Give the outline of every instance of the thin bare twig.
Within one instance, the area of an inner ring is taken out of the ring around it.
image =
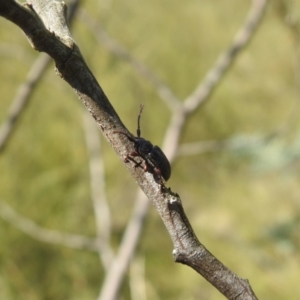
[[[148,68],[145,64],[140,61],[135,57],[123,46],[117,41],[110,36],[99,23],[94,20],[84,9],[80,9],[78,15],[83,22],[87,24],[98,40],[101,44],[118,57],[123,60],[128,62],[133,68],[137,73],[141,75],[154,86],[161,98],[169,107],[171,109],[180,105],[179,99],[175,96],[171,89]]]
[[[16,127],[16,123],[24,109],[30,98],[34,89],[38,82],[42,79],[42,75],[44,74],[47,67],[52,60],[47,54],[41,53],[36,60],[30,69],[23,84],[19,87],[10,107],[5,120],[2,124],[0,128],[0,152],[2,151],[13,131]]]
[[[6,221],[14,227],[35,239],[44,242],[52,244],[61,245],[72,248],[79,249],[84,249],[94,251],[98,251],[99,248],[101,248],[101,243],[98,239],[94,238],[90,238],[83,236],[74,234],[64,233],[59,231],[47,229],[42,227],[38,225],[30,219],[24,217],[19,214],[10,206],[4,202],[0,200],[0,215],[2,219]]]
[[[267,0],[252,0],[252,6],[244,24],[238,32],[235,37],[232,43],[228,49],[220,55],[215,64],[209,71],[203,80],[192,94],[185,99],[184,106],[186,113],[191,113],[207,100],[214,90],[216,86],[220,83],[221,79],[224,78],[224,74],[229,68],[233,64],[234,60],[238,54],[246,45],[250,40],[253,35],[256,28],[257,28],[262,17],[266,6]]]
[[[32,94],[36,85],[40,82],[48,66],[52,60],[47,53],[40,53],[30,69],[26,77],[24,82],[20,85],[14,98],[11,104],[9,109],[5,120],[0,127],[0,152],[3,150],[13,132],[16,127],[17,122],[29,101]],[[70,2],[70,6],[68,18],[69,22],[71,23],[77,9],[80,0],[73,0]]]
[[[259,24],[265,10],[267,0],[253,0],[251,8],[245,21],[239,30],[230,47],[221,54],[214,65],[209,71],[204,79],[192,93],[184,100],[183,107],[177,109],[173,114],[164,139],[164,149],[171,161],[175,157],[178,146],[181,133],[186,122],[186,117],[190,114],[198,109],[209,97],[220,82],[224,77],[225,73],[233,63],[237,56],[250,40]]]
[[[94,121],[88,113],[85,110],[83,115],[84,129],[89,160],[91,195],[95,215],[97,236],[102,242],[101,248],[99,248],[99,256],[102,263],[106,270],[108,271],[114,256],[113,251],[110,245],[111,227],[110,212],[105,191],[105,181],[104,166],[101,151],[101,143],[98,130]]]
[[[130,219],[126,227],[126,229],[119,247],[117,255],[113,261],[109,270],[106,274],[98,300],[111,300],[116,298],[124,277],[129,264],[133,256],[139,240],[143,227],[145,218],[147,214],[149,204],[149,200],[142,191],[138,188],[137,200]]]

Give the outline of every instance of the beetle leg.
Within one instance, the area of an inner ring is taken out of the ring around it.
[[[149,166],[146,160],[143,168],[145,173],[146,172],[149,170]]]
[[[163,183],[163,180],[162,175],[160,169],[156,168],[154,168],[154,172],[155,172],[159,180],[158,181],[160,182],[158,182],[162,187]]]
[[[138,162],[131,156],[138,156],[134,151],[133,153],[135,154],[132,154],[132,153],[125,156],[124,162],[127,163],[130,161],[131,161],[136,165],[134,166],[135,168],[139,167],[143,168],[142,167],[141,165],[143,161],[139,162]]]
[[[124,159],[124,162],[127,163],[131,160],[132,161],[136,164],[140,164],[139,163],[135,161],[133,157],[138,156],[136,152],[132,152],[132,153],[126,155]]]
[[[163,193],[164,193],[165,186],[164,185],[164,180],[161,174],[161,173],[160,169],[156,168],[154,168],[154,178],[157,184],[158,183],[160,187],[160,192]]]
[[[128,159],[130,156],[130,160],[134,162],[135,164],[135,169],[136,167],[140,167],[142,168],[141,164],[143,163],[143,159],[141,162],[136,162],[133,157],[141,157],[140,154],[134,151],[135,152],[131,152],[128,156]]]
[[[134,151],[130,153],[129,156],[131,156],[136,157],[141,155]]]

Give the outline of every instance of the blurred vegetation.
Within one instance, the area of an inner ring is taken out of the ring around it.
[[[300,248],[300,186],[299,142],[300,48],[300,2],[291,0],[270,2],[263,20],[250,44],[238,58],[205,106],[191,117],[181,139],[182,143],[212,140],[226,141],[230,146],[223,150],[177,158],[169,184],[183,199],[186,212],[201,242],[226,265],[241,277],[248,278],[259,299],[295,300],[300,298],[299,278]],[[11,205],[17,212],[46,228],[95,237],[95,220],[90,197],[88,161],[82,124],[82,106],[73,91],[53,71],[52,64],[35,91],[29,104],[5,150],[0,155],[0,199]],[[247,14],[251,1],[230,0],[223,3],[219,1],[172,0],[143,2],[106,0],[102,1],[84,1],[83,6],[107,31],[136,57],[147,64],[181,98],[188,96],[205,75],[221,52],[228,47]],[[71,249],[39,242],[26,235],[0,218],[0,299],[96,299],[104,274],[97,253]],[[169,119],[169,112],[151,85],[133,71],[130,66],[99,45],[88,27],[77,19],[71,31],[86,60],[123,121],[133,133],[136,129],[136,117],[140,103],[146,104],[142,120],[143,136],[160,145]],[[171,240],[152,206],[138,252],[145,259],[148,299],[198,299],[216,300],[225,298],[193,270],[173,263]],[[32,50],[22,32],[16,26],[0,18],[0,52],[1,84],[0,123],[4,120],[9,106],[18,88],[38,54]],[[112,212],[113,244],[117,247],[127,222],[134,199],[136,186],[108,145],[102,143],[106,174],[106,188]],[[124,282],[124,299],[129,299],[128,283]]]

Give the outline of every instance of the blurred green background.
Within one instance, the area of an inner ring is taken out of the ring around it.
[[[206,104],[190,118],[181,139],[182,144],[208,140],[227,141],[228,148],[199,154],[179,156],[173,165],[172,176],[168,185],[181,196],[188,217],[200,241],[218,258],[238,275],[248,279],[258,298],[268,300],[300,299],[299,271],[300,259],[300,163],[299,102],[300,88],[300,2],[291,0],[270,1],[262,21],[250,44],[244,49]],[[90,195],[88,160],[82,121],[83,107],[70,87],[56,75],[52,64],[37,87],[8,144],[0,154],[0,200],[8,204],[20,214],[45,228],[93,237],[95,233],[95,221]],[[81,7],[134,56],[143,62],[167,84],[179,98],[183,99],[191,93],[215,62],[219,54],[227,48],[243,22],[252,1],[229,0],[225,1],[191,0],[105,1],[84,1]],[[97,253],[44,243],[31,238],[0,218],[0,299],[96,299],[105,273]],[[72,33],[88,64],[124,123],[134,134],[136,129],[136,117],[140,103],[146,104],[141,123],[144,136],[160,146],[171,115],[152,86],[133,70],[131,66],[111,53],[97,41],[87,24],[75,17]],[[171,241],[157,213],[151,205],[145,229],[137,251],[138,255],[144,259],[147,294],[148,299],[198,299],[216,300],[225,298],[192,269],[173,262]],[[1,84],[0,125],[4,120],[10,104],[38,53],[32,50],[20,29],[4,19],[0,19],[0,80]],[[117,248],[129,217],[136,193],[136,185],[109,146],[103,141],[103,152],[106,174],[106,189],[112,216],[112,244]],[[128,277],[122,287],[122,299],[130,299]]]

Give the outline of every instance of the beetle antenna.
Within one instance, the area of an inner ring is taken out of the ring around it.
[[[140,120],[141,114],[143,110],[144,106],[144,104],[141,104],[140,107],[140,109],[138,117],[138,126],[137,131],[137,135],[139,138],[141,134],[140,125]]]

